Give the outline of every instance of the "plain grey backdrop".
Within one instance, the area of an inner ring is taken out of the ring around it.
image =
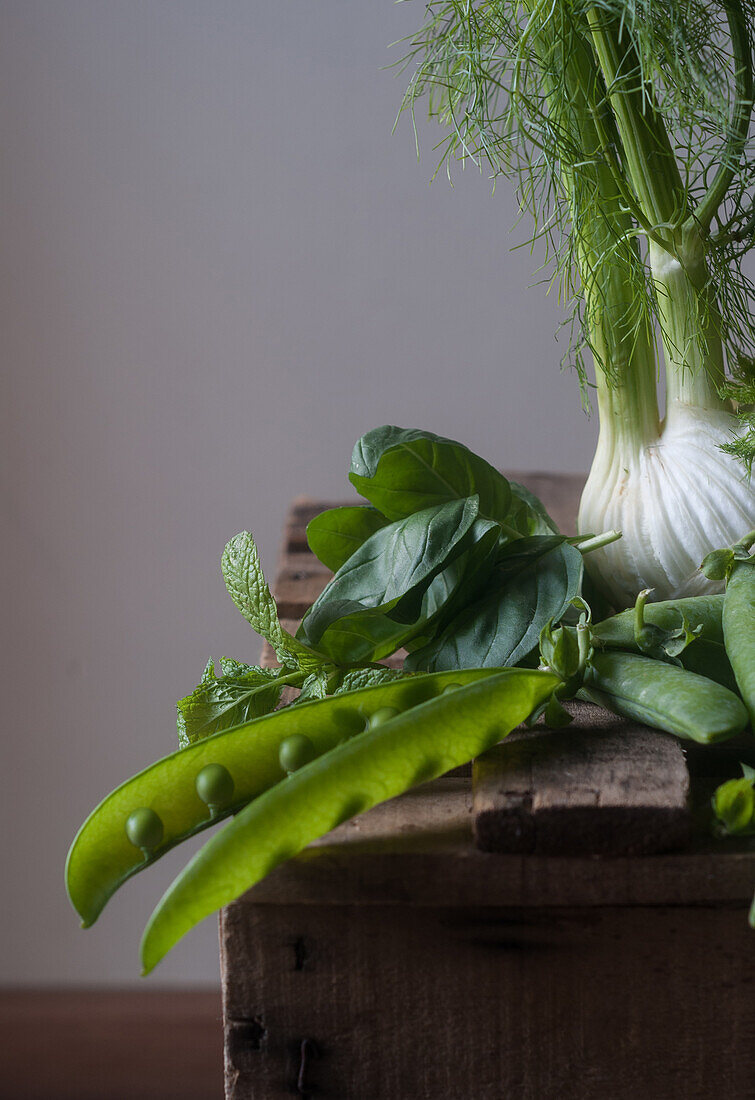
[[[408,118],[391,133],[405,82],[384,68],[402,54],[386,47],[421,24],[423,4],[344,0],[5,0],[0,6],[0,302],[3,355],[2,447],[3,583],[2,955],[0,978],[7,983],[132,983],[138,979],[138,940],[151,908],[189,854],[185,846],[121,890],[93,929],[82,933],[63,891],[65,850],[84,816],[115,784],[175,747],[174,701],[194,687],[210,654],[255,661],[260,645],[225,594],[218,563],[224,542],[243,527],[254,531],[271,576],[284,512],[293,496],[348,497],[346,475],[352,444],[366,429],[387,422],[424,427],[462,440],[504,468],[587,470],[598,427],[582,413],[576,377],[558,372],[564,346],[553,339],[563,314],[555,293],[547,297],[526,241],[527,225],[509,233],[517,214],[514,193],[471,170],[431,182],[440,130],[425,124],[419,164]],[[218,981],[215,918],[188,935],[150,980],[163,985]]]

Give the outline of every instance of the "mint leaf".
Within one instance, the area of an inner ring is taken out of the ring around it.
[[[222,556],[221,565],[226,587],[237,608],[257,633],[269,642],[282,664],[290,662],[291,654],[284,642],[284,632],[280,624],[276,604],[265,579],[254,539],[250,532],[242,531],[227,543]]]
[[[259,666],[254,666],[240,662],[228,657],[220,657],[221,674],[224,676],[229,675],[235,675],[239,676],[251,672],[260,671]]]
[[[201,682],[190,695],[176,702],[179,745],[183,748],[213,734],[254,719],[275,709],[286,680],[279,670],[245,666],[223,659],[226,665],[234,664],[240,671],[233,671],[216,678],[213,671],[208,675],[213,663],[209,662]]]
[[[338,686],[332,694],[339,694],[387,682],[406,677],[408,674],[402,670],[383,667],[367,667],[356,669],[348,670],[343,676]]]
[[[294,700],[294,704],[325,698],[328,693],[328,687],[329,671],[325,668],[322,668],[310,674],[304,682],[301,689],[299,696]]]

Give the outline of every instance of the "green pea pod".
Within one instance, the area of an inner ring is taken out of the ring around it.
[[[579,696],[624,716],[634,719],[684,738],[705,744],[725,740],[741,732],[748,724],[747,712],[741,700],[732,692],[714,681],[682,668],[635,654],[616,650],[594,654]]]
[[[250,803],[200,850],[162,898],[146,928],[141,948],[144,973],[148,973],[183,935],[206,916],[239,896],[281,863],[347,819],[470,760],[499,741],[549,697],[560,681],[549,672],[507,669],[433,699],[374,726],[312,762]],[[453,672],[454,682],[462,684],[463,672]]]
[[[123,783],[103,800],[82,825],[70,849],[66,867],[66,883],[69,896],[85,927],[91,925],[120,885],[183,840],[237,810],[285,777],[279,758],[280,743],[291,736],[306,734],[318,756],[364,728],[374,711],[389,706],[404,711],[438,695],[450,683],[466,684],[493,674],[497,670],[468,670],[414,676],[287,708],[205,738],[162,759]],[[209,764],[227,769],[232,801],[220,807],[203,802],[195,783],[202,772],[201,792]],[[143,846],[132,821],[129,840],[126,825],[131,815],[144,808],[157,815],[163,827],[159,842],[152,841],[158,835],[155,821]]]
[[[693,672],[716,682],[734,693],[739,695],[739,688],[728,656],[725,647],[720,643],[700,637],[688,645],[686,649],[679,655],[679,659],[686,670]]]
[[[722,616],[724,595],[711,595],[645,604],[643,611],[645,623],[670,633],[678,628],[685,618],[692,628],[703,627],[701,636],[688,644],[678,657],[683,667],[711,679],[736,692],[737,684],[723,642]],[[593,638],[606,648],[641,652],[635,637],[635,611],[631,608],[596,624],[593,628]]]
[[[753,728],[755,728],[755,558],[734,561],[727,583],[723,604],[723,632],[726,649],[739,689],[748,709]]]
[[[702,638],[720,644],[724,642],[722,623],[724,595],[713,595],[683,598],[644,604],[644,616],[646,623],[671,631],[678,627],[684,617],[692,627],[703,626]],[[593,626],[594,637],[610,648],[634,649],[634,609],[630,608]]]

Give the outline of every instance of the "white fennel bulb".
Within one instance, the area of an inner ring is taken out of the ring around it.
[[[579,529],[583,532],[615,528],[622,531],[622,539],[590,554],[585,560],[586,568],[616,606],[629,606],[641,589],[652,588],[656,600],[722,591],[722,585],[706,579],[698,567],[710,550],[732,544],[755,526],[755,490],[741,462],[719,448],[730,441],[739,421],[725,410],[673,404],[658,436],[629,447],[610,433],[602,432],[580,506]]]

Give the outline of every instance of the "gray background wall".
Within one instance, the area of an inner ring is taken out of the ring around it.
[[[582,414],[576,378],[559,374],[559,303],[533,283],[536,258],[511,246],[526,239],[526,227],[509,234],[517,210],[510,190],[469,171],[429,186],[438,131],[426,127],[419,165],[408,119],[390,134],[404,85],[382,68],[400,55],[385,48],[421,22],[422,4],[339,0],[50,0],[5,0],[0,7],[0,330],[3,348],[2,468],[4,656],[0,980],[15,983],[138,982],[137,942],[151,907],[187,857],[183,848],[125,888],[91,931],[81,933],[61,887],[65,851],[84,814],[117,782],[175,747],[173,701],[195,686],[209,653],[254,660],[259,645],[225,594],[218,564],[224,542],[244,526],[254,530],[271,574],[286,505],[294,495],[344,496],[351,445],[363,431],[384,422],[426,427],[463,440],[503,467],[578,470],[588,467],[597,427]],[[152,980],[171,984],[217,982],[216,929],[212,919],[188,936]]]

